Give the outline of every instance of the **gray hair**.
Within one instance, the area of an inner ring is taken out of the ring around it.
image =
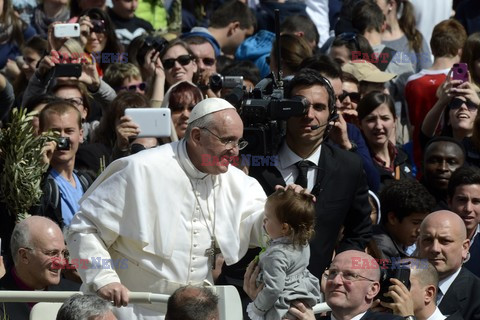
[[[167,309],[165,320],[195,320],[218,319],[218,296],[213,291],[206,287],[196,286],[192,286],[185,286],[178,289],[172,294],[168,300]]]
[[[21,248],[25,248],[32,247],[32,243],[31,238],[28,222],[24,220],[15,225],[15,226],[11,236],[10,245],[11,252],[14,263],[14,265],[17,265],[17,261],[18,251]]]
[[[211,113],[199,118],[188,124],[184,137],[186,141],[189,141],[190,139],[192,129],[196,127],[201,128],[210,128],[213,126],[214,122],[213,113]]]
[[[57,315],[56,320],[88,320],[89,317],[97,316],[101,316],[105,315],[112,310],[113,307],[110,301],[105,300],[94,294],[80,295],[82,294],[75,294],[68,298],[63,304],[59,310]]]

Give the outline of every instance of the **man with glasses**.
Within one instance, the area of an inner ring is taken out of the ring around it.
[[[114,301],[116,306],[128,305],[128,290],[170,294],[185,284],[201,285],[206,281],[213,282],[212,270],[215,266],[217,253],[221,252],[227,264],[233,264],[243,257],[249,246],[258,246],[262,241],[262,215],[266,196],[258,182],[229,164],[247,144],[241,138],[243,134],[242,120],[233,106],[223,99],[209,98],[198,103],[191,112],[184,138],[179,141],[168,144],[117,160],[108,167],[88,191],[67,233],[67,241],[72,258],[84,259],[93,256],[112,260],[128,259],[126,268],[100,270],[90,268],[79,270],[86,289],[98,293],[101,297]],[[158,319],[165,314],[165,305],[136,306],[117,309],[117,316],[121,319]]]
[[[374,258],[364,252],[352,250],[348,250],[336,255],[329,267],[323,274],[323,279],[325,287],[325,298],[328,305],[332,310],[331,314],[319,319],[330,320],[348,320],[352,319],[365,320],[380,319],[384,320],[393,319],[409,319],[390,314],[375,312],[369,310],[380,290],[380,269]],[[288,311],[299,319],[315,319],[311,310],[307,310],[302,303],[298,302]]]
[[[204,93],[211,97],[214,97],[213,92],[209,87],[209,80],[212,75],[216,74],[216,57],[214,48],[210,41],[206,38],[201,36],[186,36],[185,41],[193,52],[198,69],[198,73],[199,77],[197,83]]]
[[[63,235],[61,230],[56,223],[44,217],[32,216],[16,224],[12,234],[10,244],[14,265],[0,281],[0,290],[22,290],[75,291],[79,289],[79,285],[72,282],[61,277],[61,273],[63,266],[63,260],[66,255],[66,248]],[[29,315],[33,304],[29,303],[4,303],[0,305],[0,315],[6,315],[7,319],[24,320],[29,319]]]

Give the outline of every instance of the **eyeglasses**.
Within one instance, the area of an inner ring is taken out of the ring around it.
[[[177,60],[179,64],[183,66],[188,65],[192,60],[192,56],[190,55],[182,55],[174,59],[167,59],[163,61],[162,62],[163,65],[165,69],[170,69],[173,67],[174,67],[176,61],[177,63]]]
[[[37,249],[45,255],[52,258],[58,258],[61,256],[62,256],[66,259],[70,258],[69,257],[69,251],[65,249],[61,251],[57,250],[45,250]],[[34,251],[36,249],[28,247],[24,247],[24,249],[30,250]]]
[[[206,57],[207,58],[196,58],[197,62],[202,61],[202,62],[205,66],[209,66],[210,67],[214,65],[216,61],[214,58],[210,58]]]
[[[145,91],[147,86],[145,82],[143,82],[141,83],[136,85],[134,84],[132,85],[119,87],[120,90],[136,91],[137,89],[137,88],[141,91]]]
[[[323,274],[323,277],[327,280],[333,280],[339,275],[340,275],[343,281],[346,282],[354,282],[363,280],[368,281],[375,282],[375,280],[370,279],[355,273],[347,271],[341,271],[332,269],[328,269],[330,270],[326,270]]]
[[[469,111],[473,111],[478,109],[478,106],[474,103],[471,100],[467,99],[465,101],[459,98],[452,98],[452,99],[449,104],[449,108],[452,110],[454,110],[459,109],[465,103]]]
[[[342,33],[336,37],[338,39],[345,42],[350,43],[350,42],[354,43],[355,47],[356,50],[360,51],[360,47],[358,41],[357,34],[353,32],[344,32],[346,33]]]
[[[343,91],[343,93],[338,96],[340,97],[338,97],[341,102],[347,98],[345,97],[349,97],[352,102],[357,103],[360,101],[360,93],[356,92],[351,92]]]
[[[227,138],[222,138],[217,135],[205,127],[201,127],[199,128],[207,131],[214,136],[223,144],[229,149],[232,149],[236,147],[240,150],[243,150],[248,144],[248,142],[242,139],[241,139],[237,142],[234,141]]]
[[[75,98],[65,98],[64,100],[72,104],[76,107],[84,106],[83,105],[83,98],[77,97]]]

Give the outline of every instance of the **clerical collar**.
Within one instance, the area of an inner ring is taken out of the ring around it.
[[[184,139],[180,140],[177,146],[178,161],[180,162],[181,166],[189,177],[189,178],[194,179],[203,179],[210,175],[209,174],[202,172],[195,167],[191,161],[188,155],[186,147],[186,141],[187,140]]]

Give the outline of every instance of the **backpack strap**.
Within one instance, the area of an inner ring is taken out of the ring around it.
[[[49,174],[48,173],[47,180],[47,181],[44,192],[45,199],[47,200],[47,205],[51,205],[53,209],[57,209],[59,205],[60,201],[60,194],[58,186],[53,177]]]
[[[74,170],[74,172],[77,176],[83,189],[84,194],[93,182],[93,179],[87,173],[80,171]]]
[[[389,64],[390,63],[397,52],[397,51],[389,47],[385,46],[381,53],[380,53],[378,61],[376,64],[377,68],[381,71],[385,71]]]

